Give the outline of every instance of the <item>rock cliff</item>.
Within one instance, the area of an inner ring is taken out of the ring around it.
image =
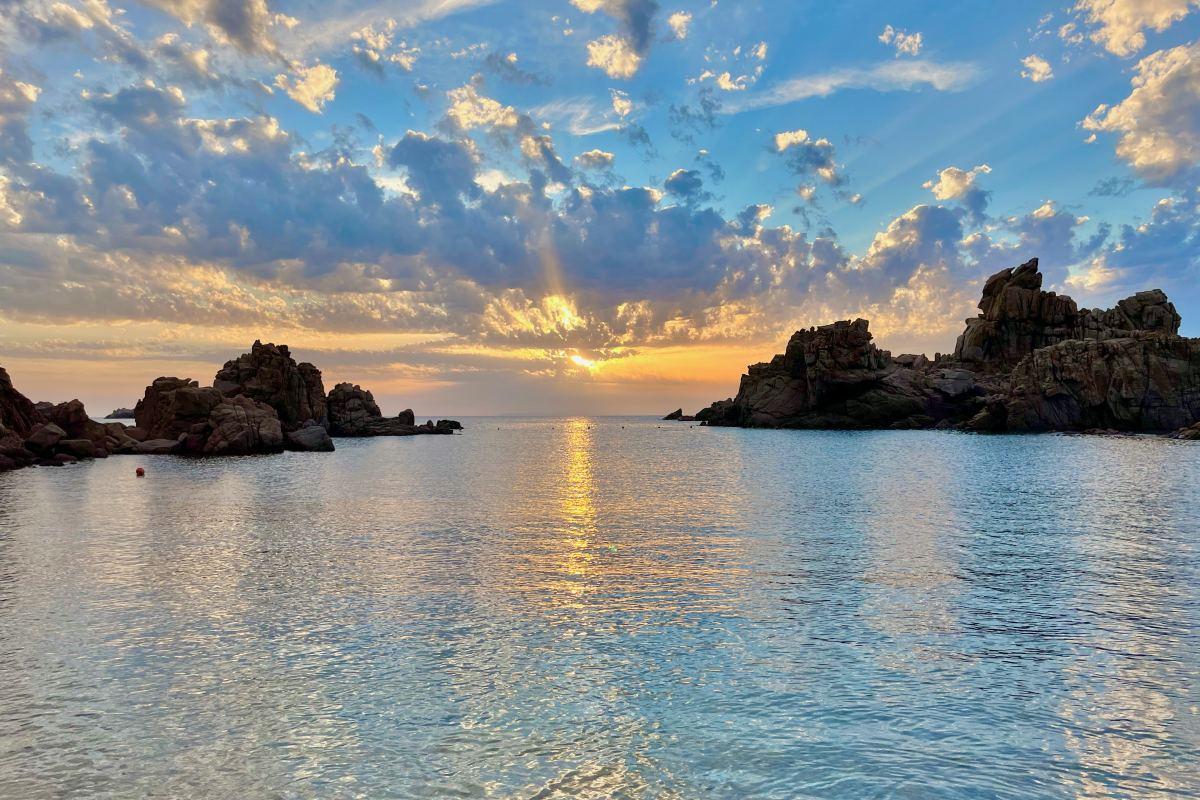
[[[1200,340],[1179,337],[1180,315],[1161,290],[1142,291],[1106,310],[1079,309],[1071,298],[1043,290],[1037,258],[1027,263],[995,274],[985,284],[978,317],[968,321],[953,354],[930,360],[920,355],[893,356],[875,347],[866,320],[843,321],[794,333],[784,353],[747,369],[735,398],[716,402],[696,415],[708,425],[799,428],[958,428],[977,431],[1115,430],[1169,432],[1200,422]]]

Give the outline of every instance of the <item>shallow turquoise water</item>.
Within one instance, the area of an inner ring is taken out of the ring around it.
[[[206,461],[131,457],[0,475],[0,798],[184,797],[827,798],[1166,798],[1200,794],[1200,445],[1145,438],[981,437],[929,432],[781,432],[704,429],[645,420],[473,420],[464,436],[338,442],[338,453]]]

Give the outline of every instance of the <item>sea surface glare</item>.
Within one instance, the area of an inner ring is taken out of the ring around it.
[[[0,475],[0,798],[880,798],[1193,798],[1200,792],[1200,445],[1155,438],[966,435],[932,432],[782,432],[702,428],[642,419],[476,419],[461,436],[337,441],[338,452],[213,460],[126,457]]]

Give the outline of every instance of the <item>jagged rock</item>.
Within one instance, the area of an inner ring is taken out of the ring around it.
[[[286,433],[287,449],[305,452],[331,452],[335,449],[333,441],[323,426],[314,424],[291,432]]]
[[[62,428],[53,423],[44,423],[34,428],[25,441],[25,446],[30,450],[36,453],[47,454],[51,453],[61,440],[65,438],[67,434]]]
[[[169,452],[210,455],[241,455],[264,452],[277,452],[283,449],[283,434],[281,424],[274,408],[244,395],[225,396],[214,387],[199,387],[195,381],[171,377],[155,379],[135,409],[135,417],[140,431],[146,440],[135,450],[140,454],[154,454],[165,451],[161,441],[179,442],[179,446],[170,448]]]
[[[226,397],[245,396],[266,404],[275,410],[281,423],[286,430],[296,430],[311,421],[322,425],[326,423],[326,399],[320,370],[310,363],[297,364],[286,345],[265,344],[256,340],[249,352],[227,362],[214,378],[213,387]]]
[[[196,381],[172,377],[159,377],[146,390],[143,399],[138,402],[135,408],[136,427],[144,432],[144,439],[177,439],[182,435],[190,432],[193,426],[206,423],[213,409],[225,399],[219,391],[211,387],[201,388]]]
[[[351,436],[364,435],[357,432],[383,418],[382,414],[370,391],[362,389],[360,386],[348,383],[339,383],[331,390],[327,399],[327,413],[330,431],[335,436]],[[394,423],[412,426],[415,420],[410,411],[405,421],[398,417]]]
[[[57,404],[52,402],[44,401],[40,401],[33,404],[37,413],[43,417],[54,409]]]
[[[44,421],[32,402],[13,387],[10,377],[4,368],[0,367],[0,425],[18,437],[27,437],[36,425]]]
[[[707,425],[819,428],[864,427],[959,427],[973,431],[1113,429],[1123,431],[1169,431],[1200,421],[1200,339],[1179,338],[1180,316],[1161,290],[1142,291],[1107,310],[1079,310],[1071,298],[1043,291],[1037,258],[1016,268],[1003,270],[987,280],[979,306],[983,314],[969,321],[953,355],[930,360],[914,354],[894,358],[873,346],[866,321],[840,322],[794,334],[785,353],[768,363],[750,366],[735,398],[715,403],[696,416]]]
[[[438,420],[435,427],[440,430],[446,430],[451,431],[460,430],[464,429],[461,423],[455,420],[450,420]]]
[[[406,409],[397,414],[397,419],[400,424],[415,425],[415,412],[411,409]]]
[[[1168,432],[1177,430],[1200,420],[1200,340],[1162,334],[1136,333],[1128,338],[1097,341],[1071,340],[1035,351],[1014,369],[1006,403],[1006,429],[1016,431],[1111,429],[1122,431]]]
[[[92,420],[88,415],[82,402],[77,399],[55,405],[43,415],[64,430],[68,439],[86,439],[92,442],[95,457],[103,457],[107,455],[106,441],[109,433],[104,424]]]
[[[134,413],[133,409],[124,408],[120,408],[113,411],[104,418],[107,419],[130,419],[134,418]]]
[[[673,421],[681,419],[684,415],[682,408],[680,408],[666,415],[661,419],[664,421]]]

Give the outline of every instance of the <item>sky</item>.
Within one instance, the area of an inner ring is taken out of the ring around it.
[[[1200,334],[1200,0],[1083,0],[1054,3],[834,2],[811,0],[142,0],[0,0],[0,363],[34,400],[82,399],[94,415],[134,403],[155,376],[174,375],[210,383],[215,369],[259,339],[283,344],[324,371],[326,387],[347,380],[371,389],[389,414],[410,406],[420,415],[665,413],[731,396],[746,365],[771,358],[797,328],[865,316],[880,346],[897,353],[950,351],[989,274],[1039,256],[1048,289],[1069,294],[1085,307],[1106,307],[1140,289],[1164,288],[1184,317],[1184,334]]]

